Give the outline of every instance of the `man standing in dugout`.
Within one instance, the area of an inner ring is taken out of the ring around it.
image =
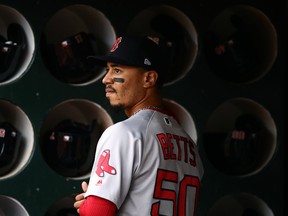
[[[159,43],[159,38],[145,37],[122,36],[116,40],[109,54],[105,56],[94,56],[88,57],[93,64],[106,67],[106,74],[102,81],[105,86],[106,96],[111,106],[122,108],[128,118],[109,127],[105,130],[98,142],[96,151],[94,164],[90,175],[89,186],[86,182],[82,183],[83,193],[76,195],[74,206],[81,216],[96,216],[133,215],[142,216],[153,215],[196,216],[200,184],[204,171],[197,147],[192,139],[179,124],[175,118],[166,110],[163,104],[160,92],[163,84],[166,70],[168,64],[165,53]]]

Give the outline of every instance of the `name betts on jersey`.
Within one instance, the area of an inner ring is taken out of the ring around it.
[[[161,133],[156,135],[160,144],[162,148],[163,158],[166,160],[170,159],[174,160],[183,161],[195,167],[196,165],[195,155],[193,142],[185,137],[174,134],[166,133],[167,134]],[[182,151],[183,153],[185,155],[182,155]]]

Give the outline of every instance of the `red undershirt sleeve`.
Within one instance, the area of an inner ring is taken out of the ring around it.
[[[88,196],[84,202],[82,204],[79,209],[79,212],[80,216],[115,216],[117,209],[116,205],[112,202],[108,200],[104,199],[100,197],[94,196]]]

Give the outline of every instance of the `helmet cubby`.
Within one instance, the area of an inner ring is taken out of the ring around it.
[[[13,215],[22,216],[29,216],[29,214],[25,208],[19,201],[14,198],[10,197],[11,196],[0,195],[0,215],[7,216]]]
[[[15,81],[21,78],[29,69],[34,59],[35,49],[35,45],[34,34],[29,22],[18,10],[12,7],[0,4],[0,66],[0,85],[6,85]]]
[[[73,4],[65,7],[57,11],[47,22],[42,33],[40,46],[43,62],[53,77],[60,81],[73,86],[85,86],[97,81],[102,77],[104,73],[103,68],[91,66],[87,61],[87,57],[93,55],[102,55],[107,53],[110,49],[116,37],[116,34],[113,25],[103,12],[90,5],[78,4]]]
[[[260,79],[268,73],[276,60],[278,47],[277,33],[275,28],[268,16],[259,9],[248,5],[235,5],[220,11],[211,22],[203,39],[204,41],[204,52],[213,73],[220,78],[228,82],[239,84],[250,84]]]
[[[245,177],[259,173],[270,161],[274,154],[277,147],[277,129],[273,118],[267,109],[257,102],[251,99],[245,98],[234,98],[229,100],[228,100],[217,107],[209,117],[206,124],[203,141],[204,148],[211,163],[221,172],[228,175]]]
[[[34,153],[35,146],[34,139],[34,130],[30,120],[26,113],[17,105],[9,101],[1,99],[0,102],[0,152],[0,181],[6,179],[11,178],[17,175],[27,166],[31,159]]]
[[[236,193],[225,195],[224,196],[219,198],[215,203],[209,210],[208,216],[217,216],[219,215],[224,216],[228,216],[232,215],[237,216],[274,216],[274,214],[270,207],[267,204],[267,203],[257,196],[249,193],[241,192],[240,193]]]
[[[89,100],[81,99],[69,99],[58,104],[49,111],[43,121],[39,136],[39,142],[42,155],[48,166],[58,174],[66,178],[70,178],[75,180],[80,179],[84,179],[88,177],[91,171],[94,160],[94,155],[96,148],[97,142],[100,136],[105,129],[110,126],[113,122],[109,114],[98,104]]]
[[[172,6],[163,4],[164,5],[157,5],[149,7],[141,11],[130,21],[126,31],[127,34],[136,35],[149,35],[157,37],[160,37],[160,43],[162,38],[166,44],[167,50],[167,62],[171,61],[172,65],[167,65],[167,70],[165,73],[165,86],[171,85],[185,77],[187,73],[191,70],[198,55],[198,33],[192,21],[184,12],[177,8]]]

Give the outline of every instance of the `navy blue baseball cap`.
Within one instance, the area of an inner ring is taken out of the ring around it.
[[[107,66],[107,62],[111,62],[116,63],[122,65],[130,66],[141,67],[148,70],[154,70],[160,73],[165,69],[165,60],[167,61],[163,47],[160,44],[160,38],[156,37],[144,36],[122,36],[117,38],[108,54],[104,56],[88,56],[88,61],[97,65],[105,67]]]

